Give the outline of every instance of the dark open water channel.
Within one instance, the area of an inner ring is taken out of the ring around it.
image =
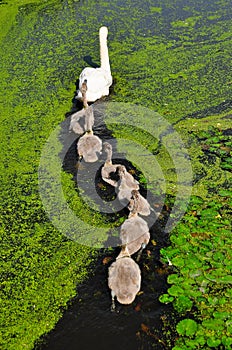
[[[116,312],[111,312],[111,296],[107,284],[108,268],[119,253],[120,248],[116,247],[109,251],[104,249],[100,250],[98,260],[93,268],[91,277],[84,283],[77,286],[77,297],[73,300],[54,330],[42,339],[42,343],[37,345],[35,349],[40,350],[51,349],[68,349],[72,350],[85,349],[107,349],[144,350],[155,349],[160,350],[168,348],[166,342],[163,338],[162,329],[163,325],[162,318],[168,318],[173,311],[171,306],[161,304],[157,298],[167,290],[166,280],[169,269],[159,261],[159,249],[167,245],[169,235],[163,232],[169,214],[166,208],[158,207],[159,197],[151,196],[153,203],[157,205],[157,213],[162,209],[162,214],[150,228],[151,239],[149,244],[145,250],[139,263],[142,275],[141,295],[137,296],[132,305],[125,306],[117,303]],[[66,129],[61,136],[61,141],[67,142],[67,136],[74,140],[64,159],[63,166],[64,170],[72,174],[77,187],[84,189],[87,195],[94,199],[91,194],[92,189],[84,184],[90,181],[95,183],[96,193],[104,199],[114,198],[114,191],[110,185],[105,184],[109,191],[101,191],[98,186],[102,181],[100,175],[100,170],[104,160],[104,153],[98,162],[91,164],[81,163],[82,173],[77,182],[77,159],[75,134],[68,134],[69,120],[67,118]],[[110,140],[113,145],[113,149],[117,150],[117,142],[113,137],[102,121],[95,118],[95,133],[104,141]],[[113,162],[126,165],[128,170],[134,170],[134,176],[138,179],[138,170],[127,160],[114,151],[113,156]],[[110,236],[105,247],[116,246],[120,243],[118,239]],[[125,219],[129,212],[126,208],[119,212]],[[145,187],[140,186],[141,193],[146,197],[147,191]],[[148,222],[150,218],[145,218]]]

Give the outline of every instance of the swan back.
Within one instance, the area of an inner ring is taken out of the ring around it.
[[[129,209],[131,213],[138,213],[142,215],[146,216],[150,215],[151,211],[150,205],[146,199],[141,195],[137,189],[135,189],[131,191],[131,195],[132,197],[129,204],[128,209]]]
[[[120,237],[122,244],[126,246],[127,248],[128,254],[132,255],[133,254],[140,250],[140,249],[142,245],[143,244],[147,245],[150,239],[150,235],[149,228],[145,220],[144,220],[136,214],[125,220],[125,221],[122,225],[120,231]]]
[[[141,273],[140,269],[138,265],[134,260],[129,257],[125,257],[118,259],[114,263],[109,267],[108,282],[109,287],[117,298],[118,302],[122,304],[131,304],[134,300],[141,287]]]
[[[128,172],[127,171],[125,166],[121,165],[120,164],[117,168],[118,174],[120,178],[118,185],[116,189],[116,190],[118,194],[118,199],[121,201],[126,200],[129,202],[131,198],[131,191],[134,189],[139,189],[139,184],[137,180]]]
[[[88,88],[86,95],[87,101],[93,102],[99,99],[103,96],[109,95],[109,88],[112,84],[112,79],[109,58],[107,42],[108,29],[103,25],[99,30],[100,54],[100,60],[101,64],[99,68],[86,67],[81,73],[79,77],[79,89],[77,92],[77,99],[82,99],[82,95],[81,88],[84,81],[87,80]]]
[[[99,154],[101,154],[102,146],[102,142],[100,138],[92,133],[86,133],[80,138],[77,145],[77,150],[80,158],[82,156],[86,163],[87,162],[94,162],[98,160]]]
[[[112,83],[112,78],[110,74],[106,71],[101,68],[97,68],[87,67],[81,72],[79,79],[79,89],[77,97],[78,99],[82,99],[82,95],[80,89],[80,87],[82,83],[82,81],[86,79],[88,82],[88,88],[89,86],[87,93],[86,92],[87,101],[91,102],[95,102],[96,100],[102,98],[100,97],[109,95],[109,87],[110,87]]]
[[[85,128],[81,126],[80,122],[85,116],[85,110],[84,108],[79,111],[73,114],[71,117],[69,129],[69,131],[72,131],[77,134],[83,134],[85,132]]]

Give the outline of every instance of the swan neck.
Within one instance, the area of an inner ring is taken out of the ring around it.
[[[87,101],[86,92],[84,93],[82,93],[82,97],[83,103],[84,108],[87,109],[89,105],[88,105]]]
[[[112,149],[107,149],[106,154],[107,154],[106,163],[108,164],[112,164]]]
[[[87,130],[85,134],[87,136],[88,135],[89,136],[93,135],[93,130],[91,129],[92,130]]]
[[[132,218],[138,216],[138,215],[137,211],[134,211],[134,208],[133,208],[128,217],[128,218]]]
[[[122,248],[117,258],[116,259],[116,260],[127,257],[131,257],[130,256],[128,249],[126,245],[125,245],[123,246],[122,247]]]
[[[108,48],[107,43],[107,39],[108,31],[106,27],[101,27],[99,31],[100,52],[100,56],[101,68],[107,71],[111,74],[110,64],[109,59]]]
[[[133,197],[133,207],[130,214],[130,217],[135,216],[137,215],[138,211],[138,199],[135,197]]]
[[[87,93],[87,80],[85,80],[82,84],[81,89],[82,99],[83,105],[85,109],[88,107],[87,98],[86,91]]]
[[[87,132],[88,130],[91,134],[92,132],[91,117],[91,116],[93,112],[92,107],[87,105],[86,110],[86,124]]]

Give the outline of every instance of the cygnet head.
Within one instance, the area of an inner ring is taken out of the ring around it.
[[[110,143],[106,142],[104,142],[103,146],[103,150],[106,152],[112,151],[112,147]]]
[[[140,199],[139,198],[139,191],[135,189],[131,191],[131,195],[133,199],[134,198],[136,200]]]
[[[117,171],[118,169],[118,174],[120,177],[120,178],[124,176],[126,173],[126,167],[122,165],[120,165],[119,167],[118,165]]]
[[[86,93],[87,91],[87,80],[86,78],[82,84],[81,89],[82,94]]]
[[[129,218],[133,218],[131,217],[137,216],[138,212],[138,208],[139,196],[140,195],[139,191],[134,189],[134,190],[131,191],[131,199],[133,200],[133,204],[130,209],[130,213],[128,217]]]

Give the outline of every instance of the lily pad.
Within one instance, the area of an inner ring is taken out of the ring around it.
[[[223,330],[224,326],[224,324],[223,320],[219,319],[215,319],[211,318],[211,319],[204,320],[202,323],[203,326],[209,330],[215,330],[213,331]]]
[[[168,276],[167,281],[169,284],[178,284],[183,281],[183,278],[178,276],[177,274],[172,274]]]
[[[191,301],[187,296],[181,296],[177,298],[174,303],[174,306],[177,311],[181,313],[188,311],[190,311],[193,305],[192,299]]]
[[[207,344],[208,346],[214,348],[215,348],[221,344],[221,340],[216,338],[210,337],[209,339],[208,337]]]
[[[159,297],[159,301],[162,303],[167,304],[173,301],[174,299],[174,297],[173,297],[168,294],[164,294]]]
[[[181,287],[174,285],[172,286],[168,289],[168,293],[172,296],[177,296],[185,294],[184,293],[184,291]]]
[[[181,335],[192,336],[196,333],[198,326],[197,322],[191,319],[184,319],[178,323],[176,328],[178,333]]]
[[[228,347],[232,345],[232,337],[223,336],[222,339],[222,344]]]

